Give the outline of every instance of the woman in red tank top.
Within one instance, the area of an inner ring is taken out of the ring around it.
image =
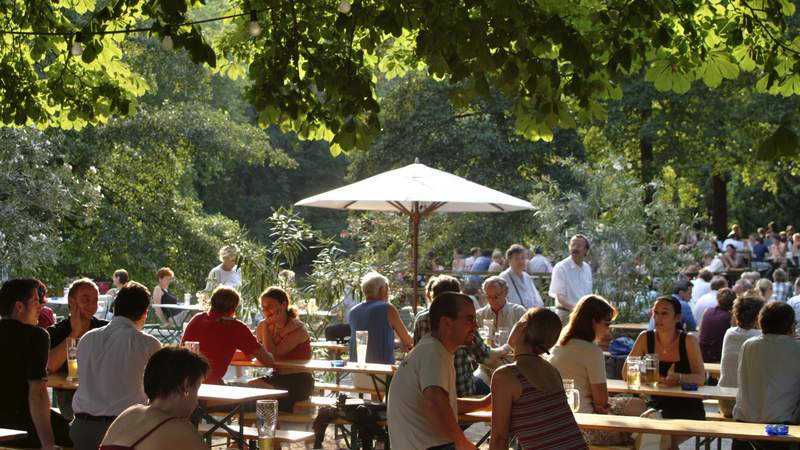
[[[259,323],[256,332],[257,337],[267,350],[274,355],[276,361],[292,361],[297,360],[306,361],[311,359],[312,353],[309,334],[302,322],[298,320],[298,314],[296,309],[290,306],[289,296],[281,287],[273,286],[266,289],[260,296],[260,300],[265,319]],[[314,385],[313,375],[309,372],[291,372],[275,370],[272,375],[252,380],[250,384],[256,387],[283,389],[288,391],[288,396],[279,399],[279,410],[291,413],[295,402],[308,399],[313,391]]]

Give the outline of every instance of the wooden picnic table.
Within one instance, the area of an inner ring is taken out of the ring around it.
[[[627,383],[623,380],[607,379],[608,392],[650,395],[666,397],[671,397],[694,398],[704,400],[710,399],[723,400],[736,400],[737,388],[714,386],[699,386],[697,390],[693,391],[684,390],[679,386],[668,386],[660,383],[656,388],[642,384],[639,388],[628,388]]]
[[[800,442],[800,425],[789,425],[789,433],[785,436],[772,436],[765,433],[765,424],[737,422],[690,420],[686,419],[662,419],[644,418],[636,416],[626,416],[580,413],[574,413],[579,428],[587,430],[595,430],[625,432],[634,432],[671,435],[686,435],[761,441]],[[458,416],[460,422],[491,422],[491,411],[476,411]]]
[[[344,353],[349,351],[349,345],[345,344],[338,343],[333,341],[311,341],[311,348],[322,349],[334,354]]]
[[[204,407],[202,403],[197,406],[202,417],[213,426],[204,433],[209,435],[218,429],[222,429],[229,433],[233,439],[245,445],[244,430],[244,408],[245,404],[264,399],[274,399],[288,395],[288,391],[284,390],[205,384],[201,384],[198,393],[198,400],[209,403],[214,406],[221,405],[235,405],[224,418],[219,419],[211,415]],[[48,387],[73,390],[77,390],[79,386],[79,381],[68,381],[63,373],[48,375]],[[232,428],[225,423],[238,414],[239,424],[238,431]]]
[[[611,323],[609,326],[610,329],[614,329],[626,332],[639,332],[648,330],[649,323],[645,322],[646,323]]]
[[[717,378],[720,376],[721,370],[721,364],[719,363],[704,363],[704,369],[708,374],[713,376]]]
[[[27,436],[27,432],[25,431],[10,429],[0,428],[0,442],[10,441],[23,438]]]

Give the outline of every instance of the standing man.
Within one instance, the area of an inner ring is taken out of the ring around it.
[[[438,294],[431,305],[429,317],[432,332],[424,337],[400,366],[394,376],[389,390],[387,410],[390,444],[395,450],[415,450],[436,447],[472,450],[476,448],[466,437],[459,426],[457,415],[485,407],[490,404],[490,395],[477,399],[458,399],[456,393],[456,378],[454,366],[454,354],[458,347],[469,344],[475,336],[477,326],[474,306],[468,296],[453,291]]]
[[[569,241],[570,256],[556,264],[553,270],[549,291],[549,295],[556,300],[556,312],[564,326],[569,320],[569,315],[579,300],[584,296],[592,293],[592,273],[589,264],[583,261],[588,254],[590,245],[587,237],[581,234],[576,234]]]
[[[47,329],[50,339],[50,350],[47,365],[48,373],[67,373],[67,346],[68,338],[80,339],[84,334],[90,330],[102,327],[108,324],[107,320],[97,319],[95,315],[98,309],[99,292],[95,283],[90,278],[80,278],[72,283],[69,288],[68,303],[70,313],[68,317],[60,321]],[[75,391],[64,389],[54,389],[54,394],[57,400],[62,415],[69,420],[73,420],[72,402]]]
[[[478,322],[484,326],[491,324],[491,330],[498,337],[499,341],[495,341],[495,346],[511,352],[507,342],[511,330],[527,310],[519,304],[506,302],[508,287],[504,279],[498,276],[492,276],[485,280],[482,287],[489,303],[476,311]],[[481,364],[475,374],[488,389],[494,370],[502,364],[502,360],[498,359],[486,364]],[[509,331],[503,335],[497,332],[501,329]]]
[[[236,259],[239,251],[237,246],[233,245],[226,245],[219,250],[219,261],[222,263],[211,269],[208,275],[205,291],[212,293],[217,286],[226,286],[237,290],[241,288],[242,284],[241,272],[240,268],[236,265]]]
[[[0,340],[3,344],[0,348],[0,360],[5,361],[5,367],[0,372],[0,427],[27,431],[27,437],[5,443],[13,447],[53,449],[55,444],[67,446],[72,445],[68,435],[68,423],[63,417],[52,410],[47,390],[47,362],[49,343],[47,332],[37,326],[41,304],[44,300],[44,290],[40,288],[40,281],[33,279],[13,279],[4,283],[0,289]]]
[[[84,335],[79,344],[77,354],[80,379],[80,384],[72,402],[75,418],[70,427],[70,435],[77,450],[97,450],[108,428],[118,415],[134,404],[148,404],[143,385],[143,376],[146,365],[152,355],[161,348],[160,342],[154,337],[142,332],[150,304],[150,291],[139,283],[129,282],[117,292],[115,316],[107,326],[91,330]]]
[[[525,270],[527,265],[526,256],[526,250],[522,245],[516,244],[512,244],[506,252],[506,259],[509,265],[508,269],[504,270],[499,276],[504,279],[509,287],[507,301],[519,304],[523,306],[527,309],[535,307],[540,307],[544,306],[543,301],[531,278]]]

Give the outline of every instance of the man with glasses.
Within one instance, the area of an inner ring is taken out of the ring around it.
[[[489,395],[476,399],[458,399],[456,392],[456,376],[453,358],[456,350],[461,346],[470,344],[476,335],[477,323],[475,309],[469,296],[455,292],[444,292],[436,296],[431,304],[429,316],[431,333],[422,338],[396,372],[389,389],[387,412],[387,421],[393,425],[389,428],[390,446],[397,450],[437,449],[473,449],[477,448],[466,438],[458,423],[457,415],[489,406],[491,402]]]
[[[57,444],[71,447],[67,422],[63,417],[52,410],[47,391],[47,361],[49,345],[49,338],[46,332],[37,326],[38,318],[44,299],[44,292],[39,281],[34,279],[13,279],[4,283],[0,290],[0,350],[0,357],[5,363],[0,375],[0,427],[23,430],[28,433],[25,438],[5,443],[13,447],[52,449]]]
[[[484,328],[484,332],[492,334],[493,347],[500,350],[505,354],[509,353],[510,349],[507,344],[509,335],[512,328],[526,312],[526,308],[519,304],[507,302],[508,286],[505,280],[497,275],[485,279],[482,288],[489,303],[476,311],[478,323]],[[489,360],[481,364],[475,374],[478,392],[488,393],[490,390],[489,386],[493,371],[502,364],[502,360],[498,358]]]

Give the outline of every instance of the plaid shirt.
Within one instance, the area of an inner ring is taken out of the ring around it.
[[[475,394],[475,380],[473,374],[479,363],[484,363],[490,358],[490,349],[485,343],[476,330],[472,343],[466,346],[462,346],[458,348],[454,356],[454,364],[456,373],[457,397],[463,397]],[[413,327],[413,337],[415,346],[420,339],[431,332],[428,310],[418,313],[415,319]]]
[[[785,302],[790,296],[792,285],[788,282],[774,282],[773,285],[773,296],[774,300],[781,302]]]

